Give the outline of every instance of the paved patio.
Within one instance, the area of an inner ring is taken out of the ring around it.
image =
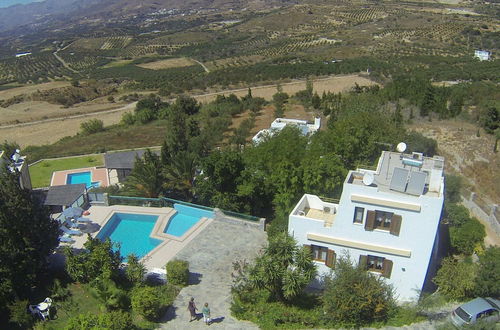
[[[106,187],[110,185],[108,176],[106,168],[88,167],[90,168],[83,168],[67,170],[58,171],[54,171],[52,175],[51,182],[51,186],[63,185],[67,185],[67,175],[70,174],[86,172],[91,172],[91,182],[100,182],[100,187]]]
[[[231,316],[230,310],[231,298],[231,280],[232,265],[234,261],[245,259],[250,262],[267,242],[267,234],[256,227],[243,223],[229,223],[219,220],[214,220],[175,256],[176,258],[189,261],[191,276],[190,280],[192,284],[183,288],[172,306],[164,317],[163,329],[191,329],[206,328],[202,319],[197,321],[189,322],[190,317],[187,308],[189,298],[194,297],[200,314],[204,303],[208,301],[212,316],[215,321],[210,327],[221,329],[259,329],[256,325],[250,322],[237,320]]]

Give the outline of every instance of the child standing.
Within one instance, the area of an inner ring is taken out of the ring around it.
[[[205,324],[208,325],[210,325],[211,320],[210,315],[210,308],[208,307],[208,303],[205,303],[203,308],[202,311],[203,316]]]

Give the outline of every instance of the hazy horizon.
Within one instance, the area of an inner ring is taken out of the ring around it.
[[[45,0],[0,0],[0,8],[5,8],[18,4],[26,4],[34,2],[41,2]]]

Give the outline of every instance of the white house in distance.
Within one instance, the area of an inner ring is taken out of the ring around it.
[[[481,61],[490,60],[491,58],[491,53],[489,51],[481,50],[475,50],[474,57],[478,58]]]
[[[444,179],[443,175],[444,159],[438,156],[431,158],[425,157],[420,153],[407,154],[383,151],[376,170],[359,169],[349,172],[344,182],[341,197],[337,204],[317,196],[307,194],[302,197],[289,216],[289,233],[302,245],[310,246],[320,275],[328,273],[335,264],[336,257],[348,254],[355,263],[361,264],[369,271],[384,277],[395,288],[398,301],[410,301],[418,298],[423,287],[428,271],[437,259],[438,229],[444,198]]]
[[[281,118],[276,118],[271,124],[270,128],[261,130],[252,138],[252,141],[257,144],[261,142],[265,137],[269,137],[275,134],[281,130],[288,125],[293,125],[298,127],[301,131],[303,135],[312,134],[319,130],[321,123],[321,118],[315,118],[313,124],[309,124],[306,120],[291,119]]]

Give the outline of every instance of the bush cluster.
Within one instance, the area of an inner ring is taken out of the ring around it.
[[[170,284],[181,286],[187,286],[189,283],[189,262],[182,260],[170,260],[166,265],[167,279]]]

